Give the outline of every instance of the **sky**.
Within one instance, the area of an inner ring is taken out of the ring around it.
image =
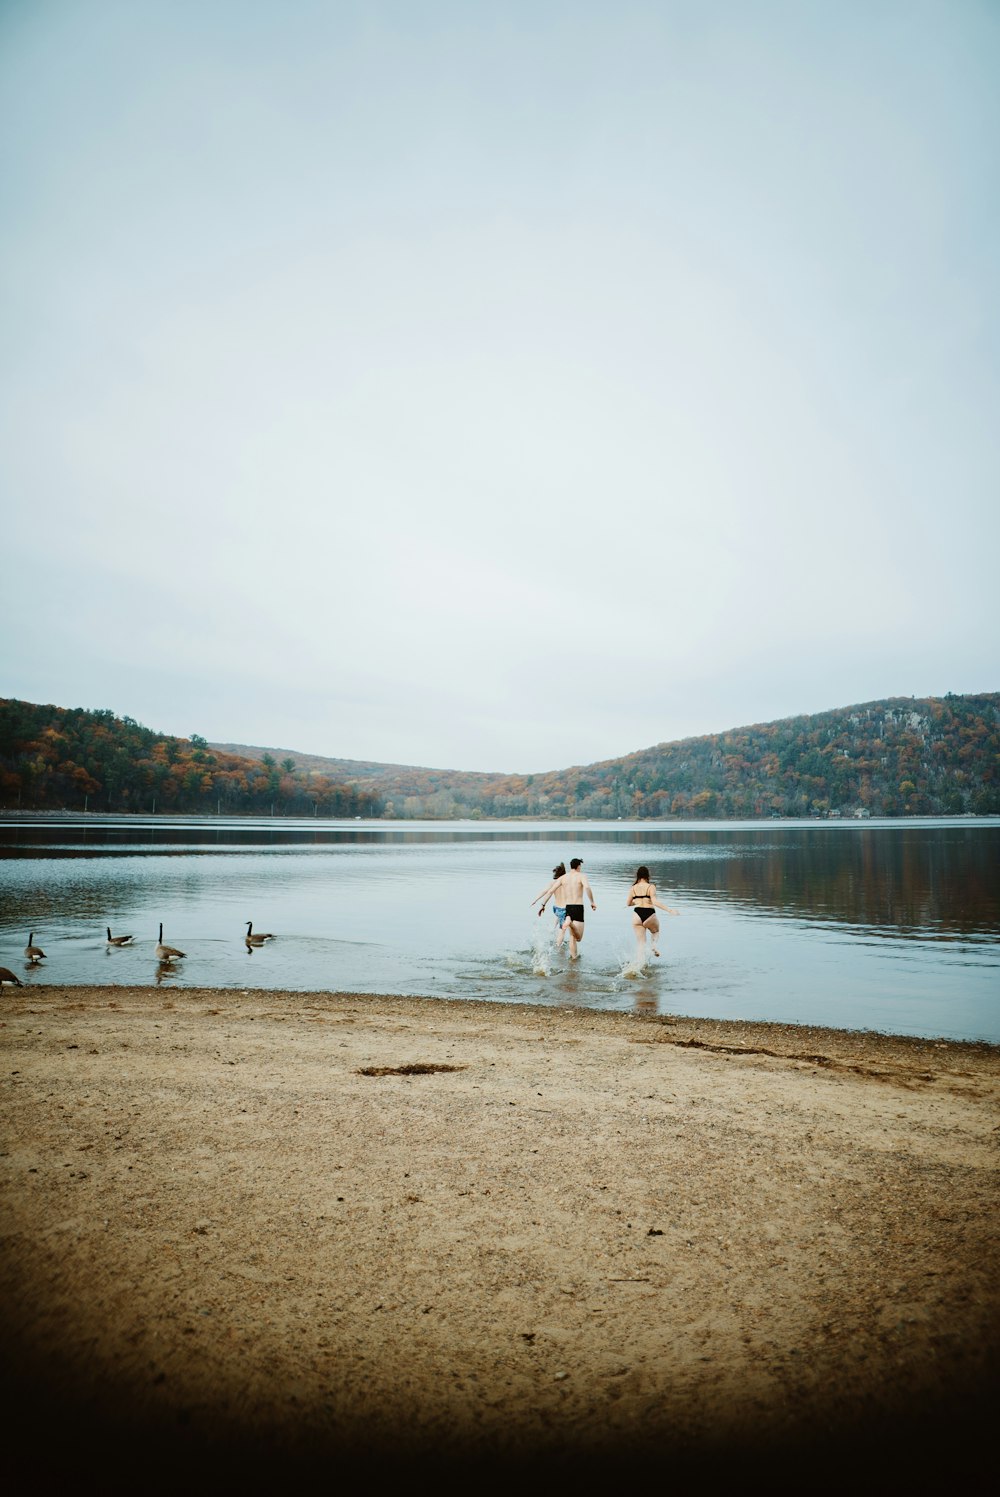
[[[998,690],[1000,5],[991,0],[32,0],[0,0],[0,486],[4,507],[0,696],[112,710],[161,731],[353,759],[527,773],[593,762],[671,740],[891,696]]]

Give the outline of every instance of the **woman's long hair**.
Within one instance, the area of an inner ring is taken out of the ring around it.
[[[560,878],[564,876],[566,872],[565,864],[561,862],[553,868],[553,877]]]
[[[650,878],[649,869],[644,864],[638,868],[634,882],[643,882],[650,883]]]

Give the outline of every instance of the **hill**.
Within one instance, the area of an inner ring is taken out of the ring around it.
[[[281,763],[290,758],[296,769],[311,773],[336,774],[352,780],[362,778],[371,781],[397,776],[418,775],[429,772],[419,766],[353,760],[324,756],[292,749],[230,743],[210,742],[209,747],[214,750],[260,761],[271,757]]]
[[[470,772],[327,758],[291,750],[209,743],[196,734],[187,739],[161,734],[108,710],[71,709],[0,699],[0,803],[1,807],[292,815],[423,817],[729,818],[867,813],[873,815],[1000,814],[1000,693],[888,699],[654,746],[620,758],[533,775]]]
[[[280,764],[267,753],[259,758],[217,751],[198,735],[185,739],[157,733],[111,711],[38,705],[12,699],[0,699],[0,807],[11,809],[65,809],[164,812],[349,816],[380,815],[383,803],[369,791],[347,783],[343,778],[319,773],[297,775],[291,762]]]
[[[926,698],[890,698],[654,746],[620,758],[534,775],[477,773],[338,759],[242,745],[215,745],[252,758],[287,756],[303,774],[338,774],[381,798],[386,817],[570,816],[591,818],[746,817],[866,812],[872,815],[1000,814],[1000,693]]]

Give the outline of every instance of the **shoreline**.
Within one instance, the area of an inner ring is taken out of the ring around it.
[[[42,1406],[72,1435],[66,1456],[77,1488],[137,1484],[123,1452],[142,1449],[166,1486],[207,1473],[206,1490],[349,1459],[412,1482],[421,1473],[555,1472],[637,1474],[643,1461],[758,1467],[773,1484],[776,1452],[794,1450],[857,1483],[856,1460],[885,1475],[986,1474],[988,1418],[999,1387],[1000,1269],[995,1233],[1000,1046],[804,1026],[425,998],[202,988],[46,987],[3,990],[3,1292],[9,1326],[2,1384],[14,1431]],[[44,1490],[57,1450],[29,1448],[23,1433],[15,1441],[23,1493]]]
[[[444,825],[534,824],[614,826],[619,825],[657,825],[699,828],[716,826],[792,824],[799,825],[856,825],[871,826],[911,822],[1000,822],[1000,813],[946,812],[912,813],[860,817],[851,812],[830,815],[737,817],[551,817],[543,815],[439,817],[429,815],[411,818],[389,817],[283,815],[275,816],[262,811],[236,812],[135,811],[64,809],[47,807],[38,809],[0,808],[0,823],[28,818],[203,822],[212,824],[255,821],[271,824],[285,821],[300,822],[308,825],[330,823],[353,825],[357,823],[404,826],[430,823]]]
[[[676,1035],[675,1043],[701,1044],[700,1037],[709,1036],[703,1047],[750,1044],[751,1049],[772,1044],[782,1047],[775,1051],[762,1048],[759,1053],[792,1056],[796,1047],[820,1045],[837,1055],[883,1044],[939,1049],[952,1047],[1000,1054],[1000,1041],[981,1037],[971,1038],[938,1033],[923,1035],[870,1028],[854,1028],[779,1020],[727,1018],[668,1012],[644,1012],[640,1006],[618,1009],[563,1003],[548,1005],[527,1001],[456,998],[418,994],[268,987],[222,986],[194,983],[187,987],[157,984],[23,981],[19,990],[6,985],[2,990],[3,997],[41,995],[57,990],[60,995],[104,993],[134,998],[141,993],[162,998],[190,996],[210,997],[219,1002],[248,998],[263,1001],[270,999],[307,1008],[322,1000],[349,1000],[361,1004],[412,1004],[418,1007],[440,1005],[471,1017],[479,1014],[500,1017],[524,1013],[542,1020],[555,1015],[571,1016],[583,1022],[603,1015],[614,1021],[668,1027]]]

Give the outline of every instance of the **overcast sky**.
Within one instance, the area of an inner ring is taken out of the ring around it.
[[[0,482],[5,501],[1,696],[115,710],[165,732],[429,766],[528,772],[590,762],[676,738],[893,695],[998,689],[1000,5],[991,0],[395,0],[0,0]]]

